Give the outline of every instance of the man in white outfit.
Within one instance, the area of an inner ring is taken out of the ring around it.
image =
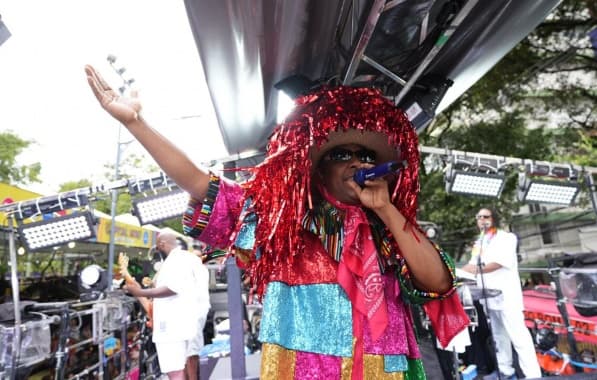
[[[195,355],[196,345],[202,342],[195,342],[202,328],[200,324],[209,310],[208,275],[200,259],[195,255],[180,248],[175,236],[170,233],[160,233],[157,238],[156,248],[160,253],[165,254],[166,258],[160,268],[153,288],[143,289],[138,285],[128,285],[124,288],[135,297],[144,297],[153,298],[153,334],[152,338],[156,346],[160,369],[167,374],[170,380],[185,380],[185,366],[187,362],[187,357]],[[198,372],[195,368],[193,375]]]
[[[491,209],[483,208],[476,215],[477,225],[480,231],[479,236],[473,248],[471,259],[462,269],[476,275],[479,287],[484,284],[487,289],[496,289],[501,291],[500,296],[487,298],[485,306],[490,319],[492,332],[496,345],[496,353],[501,380],[516,379],[512,355],[512,345],[517,352],[519,364],[526,378],[541,378],[541,370],[537,360],[533,341],[530,333],[525,324],[523,312],[523,300],[521,283],[518,271],[517,246],[517,237],[513,234],[498,228],[497,215]],[[497,379],[497,370],[483,379]],[[480,256],[481,270],[477,264]]]

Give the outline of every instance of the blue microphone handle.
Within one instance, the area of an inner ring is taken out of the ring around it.
[[[374,179],[379,178],[391,173],[397,172],[402,166],[402,164],[396,161],[391,161],[376,166],[372,168],[364,169],[360,169],[356,171],[353,177],[354,181],[361,186],[364,186],[365,181]]]

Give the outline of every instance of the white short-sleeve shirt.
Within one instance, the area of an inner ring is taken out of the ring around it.
[[[172,296],[154,299],[153,312],[153,342],[169,342],[185,340],[189,340],[197,334],[197,321],[209,311],[208,271],[198,257],[191,253],[178,248],[171,251],[162,265],[156,280],[156,287],[165,286],[177,294]]]
[[[488,264],[493,262],[500,264],[502,267],[492,272],[487,273],[483,273],[483,281],[487,289],[496,289],[501,291],[501,296],[488,298],[488,306],[490,309],[523,310],[523,301],[521,284],[518,271],[517,244],[517,237],[513,234],[500,229],[493,236],[482,239],[483,243],[479,241],[480,247],[481,263]],[[475,255],[468,263],[477,265],[477,257]],[[477,285],[482,287],[481,276],[477,275]]]

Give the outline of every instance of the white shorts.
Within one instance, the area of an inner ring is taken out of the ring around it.
[[[198,323],[197,330],[198,330],[196,335],[188,341],[189,343],[187,347],[187,357],[194,356],[198,356],[200,352],[204,345],[204,340],[203,331],[206,321],[206,317],[200,317]]]
[[[186,362],[186,353],[188,345],[188,341],[178,341],[174,342],[157,342],[155,343],[160,369],[162,373],[167,373],[175,371],[184,370]]]

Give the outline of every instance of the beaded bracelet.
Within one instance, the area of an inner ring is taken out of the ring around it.
[[[413,282],[412,284],[410,273],[404,258],[400,258],[400,269],[398,276],[401,287],[405,294],[408,301],[414,304],[422,304],[428,301],[436,299],[444,299],[451,295],[456,289],[456,283],[455,266],[451,257],[443,251],[439,250],[440,257],[449,270],[452,280],[452,286],[450,290],[442,294],[435,292],[427,292],[415,288]]]
[[[201,201],[191,197],[182,218],[183,231],[185,234],[194,238],[198,238],[207,225],[209,221],[216,198],[219,191],[220,178],[210,172],[210,177],[206,197]],[[198,207],[200,203],[201,207]]]

